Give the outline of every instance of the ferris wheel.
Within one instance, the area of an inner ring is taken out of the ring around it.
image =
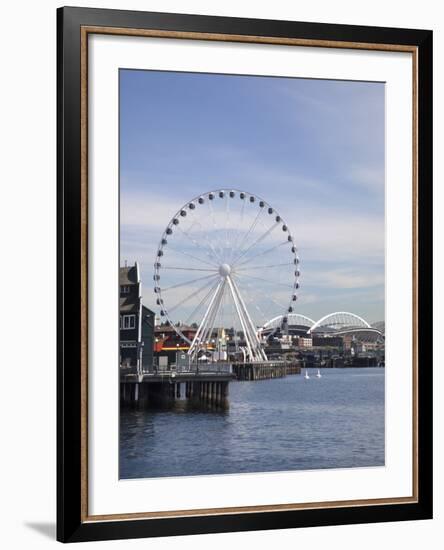
[[[228,345],[237,352],[241,351],[244,359],[253,362],[267,360],[258,330],[271,318],[281,315],[285,324],[287,314],[293,311],[299,285],[299,259],[296,246],[287,224],[273,207],[260,197],[244,191],[220,189],[199,195],[182,206],[168,223],[159,244],[154,265],[154,290],[161,320],[174,328],[181,338],[189,344],[189,354],[195,358],[203,351],[215,350]],[[189,326],[194,327],[195,335],[191,340],[182,328]]]

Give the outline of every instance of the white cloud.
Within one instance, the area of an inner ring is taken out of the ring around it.
[[[379,216],[370,216],[354,215],[336,208],[330,209],[326,206],[315,204],[302,200],[288,204],[280,196],[276,202],[277,210],[281,213],[295,238],[297,246],[311,258],[338,260],[362,258],[384,258],[384,220]],[[179,197],[173,199],[153,196],[148,199],[145,195],[127,194],[121,200],[121,225],[124,233],[129,230],[136,233],[133,237],[132,241],[137,243],[142,233],[145,237],[144,242],[139,243],[145,248],[147,243],[145,238],[150,236],[157,245],[166,226],[177,211],[177,205],[183,204],[187,201]],[[263,229],[257,226],[256,233]],[[276,239],[280,238],[281,234],[276,234]]]
[[[278,196],[274,205],[285,219],[293,234],[300,253],[302,278],[297,308],[305,309],[305,313],[312,316],[331,302],[334,308],[334,300],[346,303],[347,297],[351,299],[353,292],[360,292],[354,299],[383,302],[383,292],[377,295],[369,289],[380,289],[384,284],[384,220],[378,216],[351,214],[334,207],[330,208],[326,205],[313,204],[302,199],[297,204],[286,202],[284,197]],[[167,224],[177,211],[177,206],[185,203],[187,199],[180,195],[171,198],[152,195],[149,200],[145,195],[127,193],[121,200],[121,240],[122,262],[125,258],[130,262],[137,260],[141,263],[144,286],[144,300],[149,307],[154,307],[155,298],[152,289],[152,268],[158,244]],[[169,304],[176,303],[184,296],[184,289],[177,288],[169,296]],[[194,260],[182,254],[177,254],[178,265],[192,267]],[[189,313],[199,300],[197,298],[190,301],[186,309]],[[282,239],[282,231],[269,236],[277,241]],[[274,296],[278,302],[287,303],[287,296]],[[212,239],[211,234],[213,229],[209,219],[207,238]],[[256,282],[259,297],[261,293],[260,283]],[[172,239],[167,246],[171,250],[174,246]],[[270,312],[270,317],[280,312]],[[186,188],[183,195],[187,195]],[[257,232],[264,230],[257,228]],[[251,239],[255,238],[252,232]]]
[[[131,227],[136,226],[145,229],[152,229],[158,231],[160,240],[161,233],[182,203],[180,201],[169,200],[163,197],[152,195],[149,196],[135,193],[131,194],[127,193],[121,193],[120,216],[120,220],[121,226]]]
[[[348,178],[351,183],[367,189],[369,191],[376,192],[382,194],[385,182],[385,175],[383,167],[379,168],[371,166],[361,165],[356,165],[348,169]]]
[[[319,208],[302,210],[300,215],[296,214],[294,219],[289,218],[288,222],[291,227],[303,261],[305,256],[309,260],[346,261],[353,261],[367,259],[378,259],[382,261],[384,257],[384,220],[376,216],[372,217],[354,216],[348,213],[332,212]]]
[[[313,286],[325,287],[333,289],[354,289],[376,287],[384,284],[385,280],[383,273],[366,273],[362,271],[357,272],[350,269],[341,269],[339,270],[330,270],[326,271],[318,270],[317,272],[309,274],[310,285]]]

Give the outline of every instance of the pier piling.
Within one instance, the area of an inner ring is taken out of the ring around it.
[[[197,406],[201,405],[207,407],[228,407],[228,385],[235,375],[230,370],[224,373],[216,372],[193,372],[177,373],[169,371],[162,373],[148,373],[141,376],[126,374],[121,376],[120,387],[120,398],[122,406],[141,407],[172,407],[180,400],[185,400]]]

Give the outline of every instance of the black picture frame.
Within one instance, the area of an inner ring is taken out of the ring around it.
[[[84,8],[65,7],[57,10],[57,120],[58,240],[58,313],[57,336],[58,347],[57,398],[58,404],[57,427],[57,540],[67,542],[289,528],[315,526],[426,519],[432,518],[432,182],[432,31],[422,30],[221,17]],[[285,510],[151,518],[90,521],[85,515],[82,500],[82,489],[85,485],[85,473],[82,469],[82,440],[85,436],[82,421],[85,394],[82,389],[81,376],[82,353],[86,344],[82,324],[82,309],[85,297],[82,281],[82,205],[81,42],[81,30],[84,26],[216,34],[385,45],[403,45],[415,48],[417,53],[417,243],[417,338],[419,366],[427,375],[419,376],[417,382],[417,427],[418,489],[416,502],[378,504],[292,510]]]

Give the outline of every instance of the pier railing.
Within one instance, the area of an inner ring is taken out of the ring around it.
[[[168,373],[172,372],[179,373],[186,373],[203,374],[207,373],[228,374],[233,374],[233,368],[231,363],[206,363],[204,364],[177,365],[173,364],[167,367],[157,367],[157,371],[159,374],[164,373]]]

